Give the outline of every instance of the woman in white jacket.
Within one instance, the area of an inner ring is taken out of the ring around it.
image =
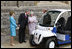
[[[35,17],[33,11],[30,12],[30,17],[28,17],[28,21],[29,25],[28,23],[29,29],[29,34],[31,35],[33,30],[35,30],[36,24],[38,22],[36,16]]]

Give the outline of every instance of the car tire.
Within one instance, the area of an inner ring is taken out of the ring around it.
[[[29,41],[31,46],[35,46],[36,45],[34,41],[33,40],[34,36],[32,35],[31,34]]]
[[[49,38],[46,43],[45,46],[45,48],[56,48],[57,45],[56,38]]]

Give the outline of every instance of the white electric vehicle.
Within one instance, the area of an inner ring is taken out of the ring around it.
[[[51,9],[53,10],[49,10],[46,14],[45,16],[44,14],[43,20],[42,18],[36,27],[36,28],[32,33],[32,35],[30,39],[30,44],[33,45],[42,45],[43,44],[45,48],[54,48],[59,45],[62,44],[71,43],[71,10],[69,9]],[[42,21],[43,21],[43,22],[42,23]]]

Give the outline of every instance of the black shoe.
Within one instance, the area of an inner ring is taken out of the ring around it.
[[[19,42],[21,44],[24,42]]]
[[[23,41],[26,43],[26,40]]]

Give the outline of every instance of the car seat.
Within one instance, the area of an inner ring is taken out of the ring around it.
[[[64,21],[61,21],[63,24],[60,24],[64,26],[59,26],[59,27],[57,27],[57,32],[62,34],[68,34],[71,35],[71,16],[70,17],[68,17],[68,19],[67,19],[67,23],[65,24],[65,22]],[[63,20],[65,20],[63,19]],[[64,23],[63,22],[64,22]]]

